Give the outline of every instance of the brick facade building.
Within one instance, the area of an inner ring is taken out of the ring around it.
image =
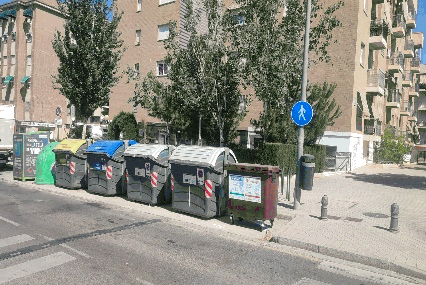
[[[378,141],[385,127],[391,128],[395,133],[405,135],[408,141],[416,132],[416,108],[419,95],[418,80],[421,50],[424,40],[423,33],[411,31],[416,25],[416,16],[419,0],[356,0],[345,2],[343,7],[335,13],[344,26],[334,31],[333,36],[339,42],[331,44],[328,50],[331,57],[330,63],[321,63],[310,66],[308,79],[311,83],[318,82],[336,83],[337,87],[333,96],[342,109],[342,114],[333,126],[328,128],[320,142],[323,144],[337,146],[337,151],[352,155],[352,168],[358,167],[372,160],[373,146],[374,141]],[[166,77],[167,71],[162,61],[166,54],[161,39],[167,35],[169,20],[176,21],[178,30],[181,22],[182,8],[179,0],[156,0],[152,1],[137,0],[133,1],[117,1],[118,9],[125,13],[119,26],[125,44],[128,48],[119,64],[123,70],[128,66],[138,70],[143,75],[152,70],[160,77]],[[113,91],[110,101],[110,119],[122,110],[134,112],[138,121],[159,122],[157,119],[149,117],[146,111],[139,108],[135,109],[126,101],[133,96],[134,84],[125,84],[125,77]],[[240,141],[252,148],[255,135],[253,128],[250,124],[250,119],[258,117],[263,103],[254,100],[245,119],[239,126],[241,137]],[[337,0],[324,0],[326,5],[337,3]],[[232,1],[225,1],[226,5],[231,5]]]
[[[51,76],[57,74],[57,69],[59,65],[59,61],[52,48],[52,40],[56,30],[63,31],[64,17],[56,8],[56,1],[48,0],[43,2],[39,1],[13,1],[0,6],[0,18],[1,50],[0,69],[2,80],[2,104],[15,105],[16,132],[38,131],[42,126],[44,129],[49,128],[55,136],[64,137],[67,132],[66,125],[71,123],[67,110],[67,99],[61,95],[58,90],[54,90]],[[59,107],[61,114],[57,116],[56,111]],[[62,123],[58,122],[58,119],[62,119]]]

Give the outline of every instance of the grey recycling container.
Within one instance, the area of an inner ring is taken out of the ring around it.
[[[87,188],[87,179],[86,156],[85,152],[88,146],[88,141],[81,139],[65,139],[58,144],[53,150],[55,154],[56,165],[55,170],[55,186],[71,189]]]
[[[126,149],[124,153],[124,157],[126,164],[127,197],[131,200],[143,202],[151,204],[165,204],[171,202],[171,190],[169,180],[170,175],[169,162],[169,157],[175,148],[174,146],[154,144],[136,144]]]
[[[229,148],[221,147],[209,147],[181,145],[174,150],[169,160],[171,169],[172,208],[176,210],[199,216],[204,218],[208,218],[223,214],[226,210],[226,194],[223,189],[224,179],[226,173],[224,166],[229,163],[238,163],[235,155]]]
[[[125,165],[124,157],[123,156],[125,149],[125,145],[123,141],[119,140],[114,141],[112,140],[101,140],[95,142],[87,148],[86,152],[87,156],[88,174],[88,192],[106,195],[112,195],[121,194],[125,192],[123,185],[123,180]]]

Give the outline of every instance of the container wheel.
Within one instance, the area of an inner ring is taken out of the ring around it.
[[[234,224],[234,216],[232,213],[230,216],[231,222],[231,224]]]
[[[239,222],[240,221],[243,221],[243,218],[242,217],[238,217]]]
[[[271,225],[271,229],[273,227],[274,219],[272,219],[270,221]]]

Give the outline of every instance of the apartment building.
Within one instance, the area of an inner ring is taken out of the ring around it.
[[[420,66],[420,71],[418,74],[419,79],[415,87],[420,96],[419,97],[414,107],[417,112],[417,133],[419,137],[419,145],[426,145],[426,65],[422,64]]]
[[[337,146],[337,151],[351,156],[351,167],[355,168],[364,165],[373,159],[374,142],[379,141],[384,129],[388,127],[398,135],[404,135],[408,141],[416,134],[417,107],[419,99],[419,88],[420,56],[424,41],[424,33],[411,31],[416,27],[416,17],[418,6],[418,0],[350,0],[335,13],[344,26],[333,31],[333,38],[339,42],[331,44],[328,50],[331,57],[330,63],[321,63],[310,66],[308,79],[311,83],[318,82],[336,83],[337,87],[333,95],[342,110],[342,114],[336,121],[334,125],[328,128],[320,142],[322,144]],[[119,27],[125,44],[128,48],[120,63],[123,70],[128,66],[137,70],[144,75],[152,70],[160,77],[166,77],[167,69],[163,61],[165,54],[162,41],[168,34],[168,20],[177,21],[178,30],[181,22],[182,8],[179,0],[156,0],[152,1],[136,0],[134,1],[117,1],[118,8],[124,15]],[[127,101],[133,94],[134,84],[124,84],[124,78],[114,90],[110,100],[110,117],[112,118],[122,110],[134,112],[138,121],[160,122],[154,118],[150,118],[145,110],[134,108]],[[239,127],[241,139],[248,147],[252,147],[255,134],[250,122],[250,118],[258,118],[263,105],[255,100],[250,106],[248,114]],[[336,4],[339,0],[323,0],[326,5]],[[226,5],[231,5],[232,1],[225,1]]]
[[[53,89],[52,75],[56,75],[59,61],[52,47],[52,40],[56,30],[63,31],[64,17],[56,7],[56,1],[51,0],[43,1],[13,1],[0,6],[0,34],[1,38],[0,49],[1,54],[0,69],[2,82],[1,97],[1,104],[14,105],[15,109],[16,132],[24,132],[50,129],[53,138],[64,137],[68,131],[71,120],[70,113],[67,109],[67,99],[60,94],[58,90]]]
[[[345,5],[336,13],[343,25],[332,36],[339,41],[328,48],[331,58],[330,64],[323,63],[311,66],[308,79],[312,82],[335,82],[337,87],[333,95],[337,102],[342,107],[342,116],[336,120],[335,125],[328,128],[320,142],[321,144],[337,146],[337,151],[346,154],[350,154],[352,158],[351,163],[353,169],[373,161],[374,142],[379,140],[385,128],[389,128],[397,135],[403,135],[410,142],[416,134],[417,114],[416,106],[419,99],[419,88],[420,56],[424,41],[424,33],[412,31],[416,26],[416,17],[418,6],[418,0],[359,0],[355,1],[345,1]],[[333,0],[327,0],[331,4]]]

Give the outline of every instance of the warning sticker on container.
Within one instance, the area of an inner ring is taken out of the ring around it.
[[[204,186],[204,169],[198,168],[197,169],[197,176],[198,184],[202,186],[203,184]]]
[[[135,168],[135,176],[140,176],[145,177],[145,169],[137,168]]]
[[[149,161],[148,163],[145,163],[145,168],[146,172],[145,174],[146,176],[150,176],[151,174],[151,169]]]
[[[247,176],[235,175],[229,174],[229,199],[236,199],[251,202],[261,203],[261,177],[253,177]]]
[[[184,172],[183,177],[183,183],[192,184],[192,185],[196,185],[196,177],[195,175],[185,174]]]

